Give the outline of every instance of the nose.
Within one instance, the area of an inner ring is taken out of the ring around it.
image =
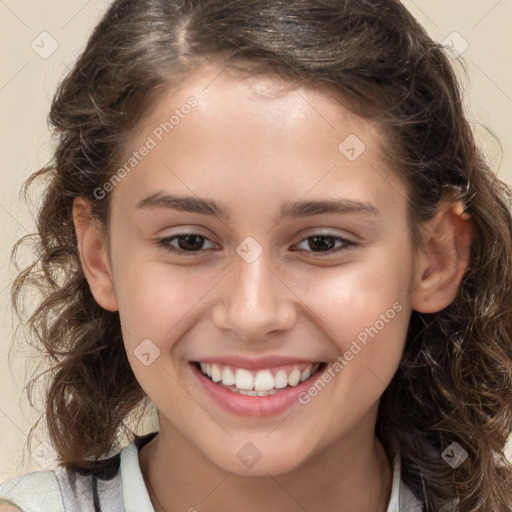
[[[221,296],[213,311],[213,321],[218,329],[233,331],[237,339],[249,342],[268,339],[268,335],[274,331],[284,331],[290,329],[296,321],[296,312],[293,292],[284,281],[271,267],[271,263],[266,255],[268,251],[264,251],[255,261],[249,262],[235,254],[232,268],[223,281]]]

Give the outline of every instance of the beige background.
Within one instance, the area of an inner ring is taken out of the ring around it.
[[[24,448],[27,432],[36,416],[28,405],[22,390],[25,380],[25,366],[29,358],[17,355],[9,369],[8,352],[16,324],[9,301],[9,287],[15,271],[9,261],[10,250],[15,240],[33,229],[28,209],[17,197],[21,184],[32,172],[46,163],[49,153],[46,118],[55,86],[81,51],[93,27],[107,7],[108,1],[88,0],[0,0],[0,31],[2,54],[0,72],[1,151],[0,184],[0,223],[2,235],[0,242],[0,367],[1,374],[0,403],[0,482],[30,469],[51,466],[52,456],[41,432],[35,439],[33,453],[29,454]],[[471,120],[494,168],[502,179],[512,184],[512,133],[510,120],[512,116],[512,37],[510,29],[512,22],[512,0],[406,0],[405,4],[427,29],[435,40],[452,42],[460,50],[467,48],[462,55],[469,73],[469,81],[465,80],[466,96]],[[479,125],[488,126],[501,140],[502,149],[497,141]],[[52,44],[59,46],[50,56],[44,54],[52,49]],[[21,331],[18,340],[22,341]]]

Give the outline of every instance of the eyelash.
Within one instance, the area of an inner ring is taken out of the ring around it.
[[[191,251],[185,251],[171,245],[172,240],[180,237],[189,236],[194,236],[199,237],[208,241],[214,243],[209,237],[196,233],[181,233],[163,238],[156,241],[157,246],[175,254],[189,256],[194,255],[194,253],[203,252],[203,250]],[[350,240],[330,234],[323,234],[319,233],[308,236],[301,240],[298,245],[306,240],[317,237],[321,237],[333,239],[342,242],[342,246],[328,251],[315,253],[314,251],[305,251],[308,252],[312,252],[320,257],[324,257],[354,248],[357,244]]]

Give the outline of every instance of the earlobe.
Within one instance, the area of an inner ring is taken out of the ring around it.
[[[418,261],[416,281],[412,294],[412,308],[421,313],[433,313],[441,310],[453,302],[459,289],[464,274],[469,264],[471,242],[473,230],[469,215],[463,212],[464,207],[461,201],[454,202],[442,201],[437,214],[423,227],[424,247]]]
[[[88,282],[92,293],[97,303],[103,308],[109,311],[117,311],[118,307],[109,260],[108,260],[104,234],[99,229],[91,213],[91,208],[89,202],[83,198],[77,196],[73,203],[73,220],[77,237],[78,250],[83,271]]]

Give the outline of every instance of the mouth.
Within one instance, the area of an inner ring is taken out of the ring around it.
[[[324,371],[327,362],[296,363],[255,370],[251,370],[230,365],[196,361],[192,363],[200,373],[215,385],[237,394],[252,397],[266,397],[283,393],[315,378]]]

